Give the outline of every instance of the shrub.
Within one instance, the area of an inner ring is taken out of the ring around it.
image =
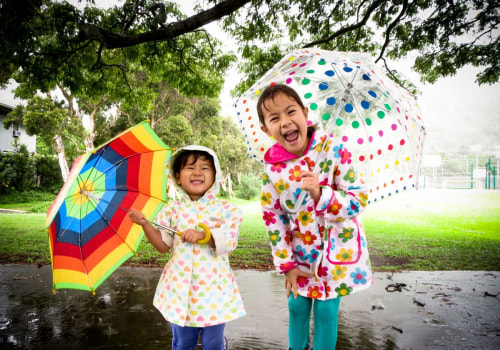
[[[261,183],[261,177],[254,175],[244,175],[241,180],[241,184],[235,187],[235,194],[237,198],[248,200],[254,199],[255,197],[259,195],[260,191]]]
[[[31,155],[26,151],[21,149],[21,151],[16,153],[0,153],[0,194],[6,194],[27,191],[40,188],[52,192],[61,187],[63,183],[57,159],[49,156]]]

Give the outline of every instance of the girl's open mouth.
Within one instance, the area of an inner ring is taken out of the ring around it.
[[[288,132],[283,135],[286,141],[289,142],[293,142],[297,140],[299,136],[299,134],[297,130],[292,131]]]

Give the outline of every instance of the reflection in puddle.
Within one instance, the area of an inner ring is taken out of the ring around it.
[[[97,295],[75,290],[60,290],[53,295],[51,285],[52,279],[50,265],[38,269],[32,266],[0,265],[0,348],[5,349],[98,349],[134,348],[147,349],[170,349],[171,329],[151,303],[161,269],[133,268],[119,268],[97,291]],[[470,272],[418,272],[394,274],[391,281],[383,273],[375,274],[375,284],[366,291],[347,297],[340,305],[338,349],[473,349],[500,349],[500,304],[498,298],[485,296],[485,292],[492,294],[500,292],[500,273]],[[227,323],[226,332],[231,350],[287,349],[287,307],[282,277],[272,272],[237,270],[235,274],[247,311],[246,317]],[[397,281],[407,284],[401,291],[387,292],[383,287]]]

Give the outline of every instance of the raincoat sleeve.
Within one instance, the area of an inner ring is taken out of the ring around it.
[[[174,227],[172,225],[171,219],[172,215],[172,209],[167,205],[159,212],[156,218],[156,222],[161,225],[170,227]],[[174,239],[172,234],[171,234],[166,230],[159,227],[158,229],[160,232],[162,239],[162,240],[167,246],[171,248],[173,245],[173,241]]]
[[[339,159],[332,171],[328,184],[322,186],[322,194],[320,199],[316,204],[316,216],[324,216],[326,221],[335,222],[343,222],[354,218],[364,211],[368,202],[368,188],[352,165],[351,158],[351,153],[341,144],[330,148],[331,155],[331,159]]]
[[[261,195],[261,203],[263,219],[266,227],[267,234],[269,237],[271,245],[273,261],[277,271],[281,273],[284,273],[298,266],[293,256],[293,251],[290,239],[297,229],[293,229],[288,215],[281,208],[279,197],[282,192],[278,192],[277,188],[281,188],[279,183],[273,185],[268,175],[264,172],[263,179],[263,183]]]
[[[211,228],[211,233],[215,243],[215,248],[212,249],[213,255],[218,256],[225,254],[231,254],[236,248],[238,243],[239,231],[241,223],[243,219],[243,213],[241,209],[233,206],[228,202],[224,201],[223,204],[224,209],[222,212],[222,216],[220,222],[220,227]]]

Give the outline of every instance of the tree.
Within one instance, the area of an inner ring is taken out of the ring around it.
[[[78,126],[72,125],[70,117],[65,109],[55,103],[49,97],[34,96],[29,102],[26,107],[19,105],[7,115],[4,121],[4,126],[8,128],[15,123],[24,125],[28,134],[33,135],[35,134],[42,138],[45,143],[52,146],[58,157],[62,178],[66,180],[69,173],[69,169],[66,158],[65,151],[65,145],[63,139],[63,135],[71,137],[70,130]]]
[[[345,1],[293,0],[287,2],[273,1],[259,3],[259,11],[247,8],[242,12],[233,14],[224,19],[225,27],[241,44],[240,48],[243,58],[241,68],[249,78],[237,86],[236,93],[242,93],[288,51],[292,48],[318,47],[323,49],[343,51],[366,51],[375,56],[377,61],[384,62],[389,73],[398,81],[397,72],[391,71],[388,59],[399,59],[412,55],[416,55],[413,67],[421,76],[422,81],[434,82],[440,77],[453,75],[462,67],[469,64],[484,69],[477,76],[478,84],[490,84],[498,81],[500,74],[500,40],[498,34],[498,25],[500,21],[498,0],[432,0],[399,0]]]
[[[398,79],[397,72],[391,71],[390,60],[415,55],[414,69],[421,74],[422,80],[433,82],[440,77],[454,74],[462,67],[469,64],[484,69],[476,76],[479,84],[495,83],[500,78],[500,40],[498,35],[499,11],[498,0],[354,0],[350,1],[318,0],[205,0],[196,7],[194,16],[186,17],[175,2],[152,0],[131,0],[118,7],[105,10],[90,6],[81,11],[68,3],[51,0],[1,0],[0,9],[0,84],[5,84],[10,77],[22,84],[15,95],[28,98],[39,92],[49,92],[57,86],[75,101],[67,100],[69,114],[72,102],[89,115],[95,117],[97,126],[114,126],[117,115],[109,122],[99,114],[104,105],[117,104],[118,110],[138,117],[150,116],[155,124],[160,119],[158,130],[172,130],[161,126],[168,114],[184,134],[187,140],[202,140],[211,146],[221,143],[219,121],[209,120],[211,135],[195,124],[212,113],[198,113],[210,109],[210,101],[196,109],[177,112],[163,110],[162,99],[166,102],[167,96],[158,98],[157,84],[164,83],[181,96],[215,99],[221,91],[225,71],[235,59],[235,55],[221,50],[220,42],[203,29],[206,24],[216,21],[239,43],[240,68],[247,76],[237,87],[235,93],[241,93],[281,58],[285,52],[297,47],[316,47],[327,49],[370,52],[378,61],[385,62],[387,70]],[[85,143],[88,148],[103,132],[90,130]],[[120,120],[119,126],[127,124]],[[192,133],[190,137],[188,123]]]
[[[1,64],[0,84],[5,84],[10,77],[34,90],[51,91],[58,83],[73,94],[84,91],[90,87],[102,87],[110,80],[127,92],[133,89],[129,83],[131,71],[146,71],[149,76],[166,82],[184,94],[191,96],[218,96],[223,84],[223,74],[234,59],[234,55],[222,53],[218,48],[218,41],[199,28],[213,18],[215,11],[228,11],[233,9],[218,5],[209,13],[200,14],[195,21],[185,18],[174,2],[165,4],[151,0],[141,0],[126,2],[123,6],[105,10],[94,7],[87,7],[82,11],[65,2],[60,3],[49,0],[3,0],[0,9],[0,27],[1,41],[0,60]],[[172,22],[167,25],[158,21],[154,10],[160,5],[167,12],[166,19]],[[17,34],[20,26],[25,39],[21,45]],[[163,33],[163,39],[158,41],[158,33]],[[98,95],[97,89],[92,94]]]
[[[494,83],[500,79],[500,43],[498,35],[499,11],[498,0],[355,0],[351,1],[317,0],[286,0],[207,0],[197,7],[195,16],[185,17],[174,2],[143,0],[130,1],[119,7],[105,11],[90,7],[81,12],[67,3],[55,3],[49,0],[3,0],[0,9],[1,67],[0,82],[4,83],[17,72],[23,72],[19,78],[29,80],[44,91],[54,77],[70,76],[69,72],[99,70],[104,78],[110,70],[127,70],[120,62],[109,61],[104,53],[119,51],[139,61],[143,58],[150,69],[158,65],[158,55],[177,72],[177,86],[171,74],[168,81],[182,93],[216,96],[221,86],[216,74],[222,73],[234,57],[222,54],[218,49],[217,42],[203,30],[203,26],[214,21],[223,20],[224,28],[238,41],[248,79],[238,87],[238,92],[246,88],[290,47],[317,47],[328,49],[371,52],[380,61],[405,57],[410,54],[416,54],[414,69],[422,75],[422,79],[432,82],[441,77],[455,74],[459,68],[469,64],[483,68],[476,78],[479,84]],[[76,61],[71,58],[83,51],[87,52],[89,59]],[[73,79],[74,83],[85,84],[85,80]]]

